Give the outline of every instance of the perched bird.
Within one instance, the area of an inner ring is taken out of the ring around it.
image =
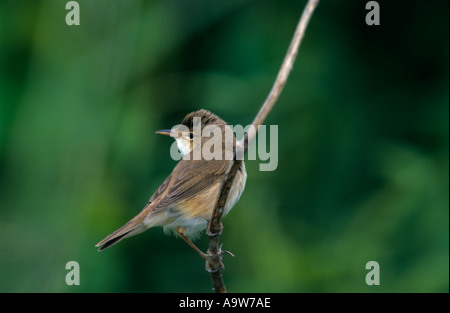
[[[103,250],[115,244],[125,238],[133,236],[155,226],[163,226],[165,232],[173,232],[181,237],[192,247],[202,255],[201,251],[192,243],[191,239],[195,239],[207,226],[208,222],[212,215],[220,190],[221,183],[231,164],[229,156],[233,154],[236,145],[236,141],[231,129],[221,118],[204,109],[188,114],[181,123],[170,130],[162,130],[155,133],[173,136],[183,157],[177,164],[172,172],[152,196],[142,211],[123,226],[98,243],[99,251]],[[224,210],[223,217],[227,214],[239,199],[244,188],[247,176],[243,160],[238,172],[234,179]],[[205,151],[219,157],[213,159],[209,157],[205,158]]]

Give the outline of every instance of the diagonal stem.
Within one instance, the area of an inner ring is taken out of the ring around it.
[[[254,139],[259,125],[262,125],[278,99],[285,85],[297,55],[298,49],[303,38],[306,28],[315,8],[318,4],[318,0],[309,0],[303,12],[286,55],[273,86],[267,98],[252,123],[256,127],[250,127],[249,131],[242,140],[237,143],[237,149],[243,149],[243,156],[247,150],[249,145]],[[218,293],[227,292],[224,284],[222,274],[220,270],[223,266],[220,247],[219,238],[222,231],[222,225],[221,221],[226,202],[234,179],[241,164],[242,160],[236,158],[236,150],[229,169],[227,172],[226,179],[222,182],[221,191],[219,195],[211,218],[208,225],[207,232],[209,236],[209,244],[207,264],[206,267],[211,269],[210,275],[214,290]]]

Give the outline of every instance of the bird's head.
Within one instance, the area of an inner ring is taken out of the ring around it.
[[[184,156],[192,152],[195,147],[199,147],[204,152],[203,148],[207,145],[208,149],[206,149],[210,154],[219,153],[223,156],[226,150],[234,150],[235,141],[232,129],[221,118],[209,111],[202,109],[188,114],[183,120],[181,124],[174,126],[172,129],[160,130],[155,133],[171,136],[175,138],[178,148],[183,155]],[[220,147],[221,151],[217,151]]]

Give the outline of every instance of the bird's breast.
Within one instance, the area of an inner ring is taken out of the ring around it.
[[[245,187],[245,186],[247,175],[244,161],[242,161],[239,169],[235,177],[228,196],[223,216],[227,214],[240,198],[241,195]],[[212,210],[211,213],[212,215]]]

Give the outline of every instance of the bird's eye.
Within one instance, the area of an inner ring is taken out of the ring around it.
[[[192,140],[194,136],[193,133],[189,133],[189,139],[191,139]]]

